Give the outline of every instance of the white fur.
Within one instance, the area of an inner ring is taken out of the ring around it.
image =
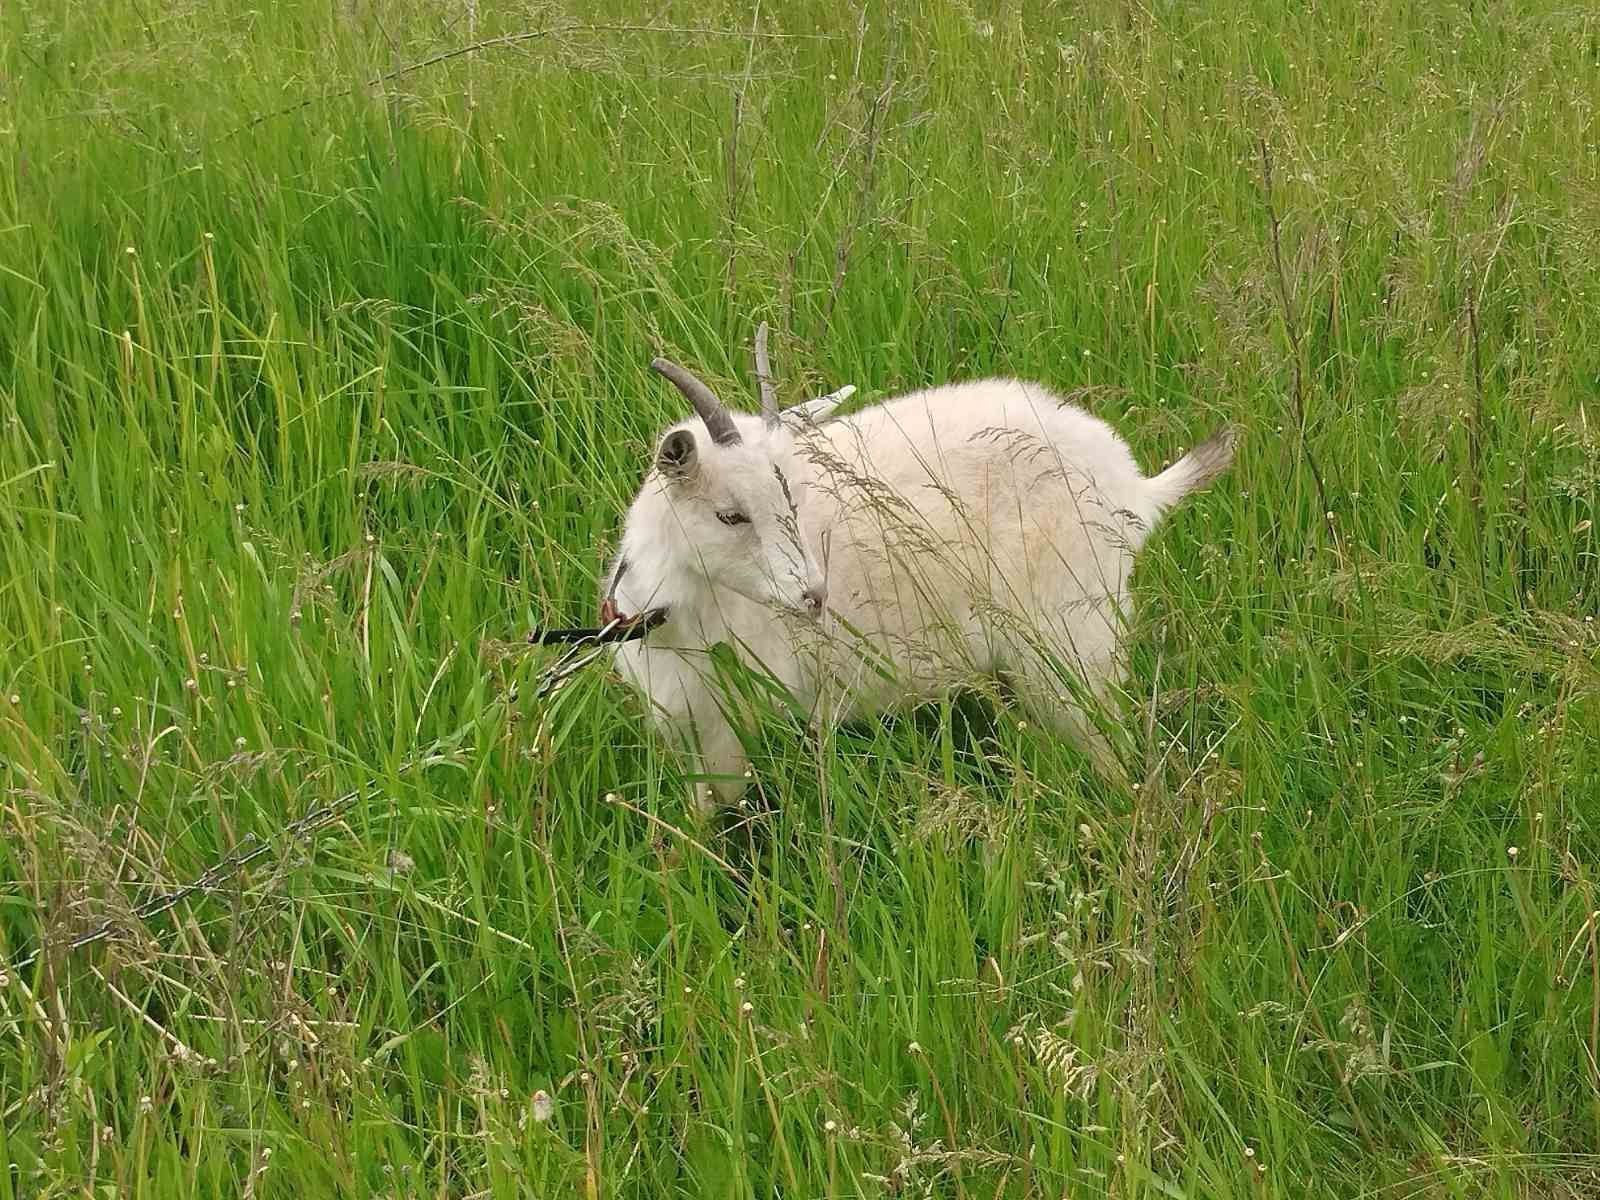
[[[1103,700],[1124,671],[1117,636],[1135,555],[1164,512],[1227,468],[1232,436],[1221,434],[1160,475],[1147,479],[1111,426],[1036,384],[996,379],[921,390],[828,422],[835,396],[788,411],[777,430],[753,416],[734,414],[742,442],[715,446],[698,418],[672,427],[694,435],[694,455],[685,469],[664,472],[658,459],[628,513],[618,558],[606,583],[625,615],[667,605],[669,620],[646,638],[617,646],[615,666],[651,703],[659,728],[693,760],[699,804],[736,799],[746,785],[747,759],[733,724],[744,716],[714,679],[707,647],[727,641],[779,680],[815,721],[845,720],[936,695],[980,674],[1004,674],[1031,715],[1091,754],[1103,772],[1117,769],[1107,747],[1084,713],[1084,703]],[[752,522],[729,528],[716,512],[745,512]],[[825,584],[827,600],[821,615],[807,603]]]

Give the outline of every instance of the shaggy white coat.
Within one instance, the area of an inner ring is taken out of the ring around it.
[[[747,758],[736,728],[749,714],[717,680],[707,648],[725,641],[785,686],[814,723],[844,720],[931,698],[980,674],[1002,676],[1035,719],[1090,754],[1103,774],[1118,768],[1084,707],[1103,701],[1124,672],[1119,636],[1135,555],[1165,512],[1228,468],[1233,436],[1225,429],[1158,476],[1146,478],[1111,426],[1039,385],[1006,378],[919,390],[829,421],[825,401],[790,410],[776,429],[754,416],[732,413],[741,441],[716,445],[698,417],[663,432],[652,468],[627,515],[619,552],[602,589],[626,616],[666,605],[669,619],[644,639],[617,646],[615,668],[646,697],[661,731],[689,757],[700,807],[736,800],[748,783]]]

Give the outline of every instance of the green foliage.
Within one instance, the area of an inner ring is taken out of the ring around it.
[[[1599,862],[1600,354],[1600,26],[1584,5],[1483,3],[842,5],[531,6],[432,0],[255,6],[21,0],[0,19],[0,956],[47,953],[0,984],[0,1196],[659,1196],[1580,1197],[1600,1187]],[[904,387],[994,372],[1044,379],[1114,421],[1152,470],[1228,418],[1245,430],[1235,471],[1165,526],[1142,560],[1127,740],[1145,781],[1118,795],[990,697],[966,697],[815,741],[782,713],[765,729],[751,807],[694,832],[678,767],[645,735],[637,705],[596,670],[536,697],[548,656],[519,644],[533,622],[581,623],[652,433],[681,407],[645,364],[664,349],[751,406],[750,336],[767,318],[785,401],[855,382],[865,403]],[[147,922],[132,910],[263,839],[270,854]],[[339,821],[297,841],[282,832],[309,811],[353,794]],[[72,954],[62,944],[109,919],[115,936]]]

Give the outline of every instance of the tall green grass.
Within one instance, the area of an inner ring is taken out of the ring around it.
[[[523,6],[460,2],[112,5],[24,0],[0,17],[0,955],[43,954],[0,985],[0,1196],[437,1196],[1584,1197],[1600,1187],[1600,686],[1595,511],[1600,492],[1600,16],[1563,3],[1093,4]],[[767,318],[786,401],[853,381],[867,403],[906,386],[1005,372],[1077,390],[1156,468],[1226,418],[1246,431],[1235,471],[1166,525],[1141,562],[1128,725],[1147,783],[1111,793],[992,698],[973,697],[849,729],[821,748],[773,727],[750,806],[714,830],[690,830],[679,769],[645,736],[636,704],[596,670],[536,698],[549,655],[518,644],[532,622],[581,623],[653,430],[681,412],[645,364],[663,349],[747,398],[751,332]],[[270,854],[147,922],[134,908],[261,843]],[[296,840],[285,829],[346,796],[339,820]],[[72,953],[64,943],[110,919],[114,936]]]

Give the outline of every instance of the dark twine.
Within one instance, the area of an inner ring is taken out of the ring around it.
[[[667,608],[654,608],[630,618],[618,617],[601,627],[577,628],[549,628],[532,630],[527,637],[527,643],[546,645],[585,642],[624,642],[641,638],[664,622],[667,617]]]

